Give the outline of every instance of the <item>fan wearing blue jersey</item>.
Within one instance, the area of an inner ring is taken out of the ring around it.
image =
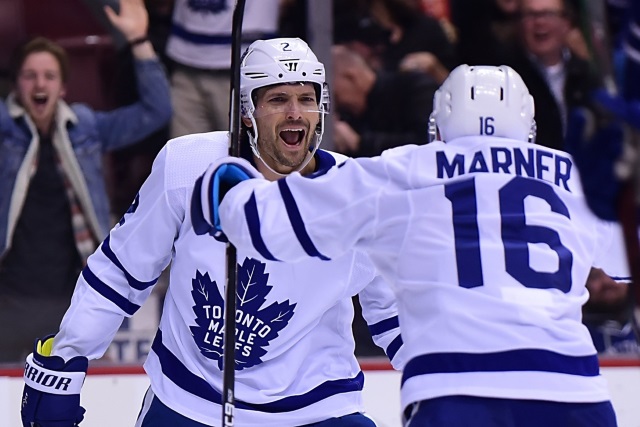
[[[623,197],[634,197],[624,193],[624,186],[629,185],[635,188],[635,207],[637,218],[636,222],[640,222],[640,81],[637,77],[640,73],[640,1],[629,1],[616,4],[626,21],[625,27],[618,36],[621,41],[621,60],[618,83],[620,88],[620,95],[613,95],[603,90],[592,94],[592,108],[588,110],[584,108],[575,109],[569,117],[566,146],[575,159],[576,164],[583,172],[582,176],[584,191],[590,206],[595,214],[608,221],[621,221],[625,209]]]
[[[145,301],[163,270],[171,263],[170,277],[159,328],[144,366],[151,383],[135,426],[142,427],[191,427],[218,426],[222,416],[221,403],[224,323],[225,245],[209,235],[210,227],[203,214],[200,197],[192,198],[192,194],[208,193],[210,183],[198,179],[211,163],[228,155],[229,132],[212,132],[185,136],[169,141],[156,158],[151,173],[130,208],[89,260],[77,282],[71,305],[56,335],[38,341],[33,354],[28,357],[22,406],[23,425],[30,427],[34,423],[42,427],[76,425],[84,418],[79,398],[88,360],[102,357],[124,318],[133,315]],[[363,412],[362,390],[364,377],[354,353],[352,296],[358,294],[375,342],[385,350],[395,367],[402,367],[404,354],[393,291],[382,279],[366,254],[350,250],[330,261],[311,259],[293,263],[263,262],[239,250],[238,255],[238,281],[236,306],[235,399],[235,424],[242,426],[375,426]],[[243,127],[241,142],[248,168],[256,167],[268,180],[288,175],[320,175],[346,159],[342,155],[319,149],[328,107],[328,92],[325,82],[325,69],[303,40],[290,38],[255,41],[242,58],[240,90]]]
[[[355,249],[367,252],[383,275],[394,286],[407,361],[403,369],[401,399],[408,427],[540,427],[615,427],[616,418],[588,329],[581,323],[581,308],[589,296],[585,286],[590,269],[605,244],[607,233],[599,231],[602,224],[588,209],[573,160],[567,153],[530,143],[535,133],[533,100],[520,76],[512,68],[462,65],[455,69],[435,94],[431,133],[438,139],[426,145],[396,147],[375,158],[348,159],[339,167],[311,179],[294,174],[272,183],[258,179],[247,179],[230,188],[220,203],[213,199],[213,216],[219,219],[218,227],[235,246],[258,258],[292,262],[310,258],[333,259]],[[221,171],[234,167],[235,159],[228,158],[210,166],[208,175],[225,179]]]

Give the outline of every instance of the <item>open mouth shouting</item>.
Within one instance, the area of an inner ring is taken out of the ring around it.
[[[543,30],[538,30],[533,33],[533,39],[536,43],[540,44],[544,43],[551,38],[551,35],[549,31]]]
[[[287,128],[280,131],[279,135],[286,145],[290,147],[299,147],[305,141],[306,131],[305,129],[291,128]]]
[[[47,105],[49,98],[49,96],[45,93],[40,92],[33,94],[31,97],[32,104],[35,111],[42,113],[45,109]]]

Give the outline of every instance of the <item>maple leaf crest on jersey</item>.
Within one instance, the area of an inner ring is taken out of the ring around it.
[[[281,302],[274,302],[264,308],[266,297],[272,289],[268,284],[269,274],[265,273],[265,264],[254,259],[245,258],[244,263],[238,265],[239,282],[236,297],[236,371],[254,366],[263,362],[262,358],[267,352],[267,347],[272,340],[278,336],[280,331],[288,325],[293,315],[296,304],[290,304],[288,300]],[[222,370],[223,341],[224,333],[224,301],[215,281],[211,280],[209,274],[196,271],[196,276],[192,281],[192,294],[195,304],[193,308],[196,318],[197,326],[190,327],[194,339],[203,355],[218,362],[218,367]]]

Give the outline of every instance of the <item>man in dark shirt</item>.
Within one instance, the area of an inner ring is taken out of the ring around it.
[[[51,333],[60,322],[68,306],[78,276],[87,258],[96,248],[113,224],[104,180],[103,153],[134,144],[167,123],[171,114],[171,102],[166,74],[147,36],[148,16],[142,0],[121,0],[119,15],[107,7],[108,18],[129,42],[135,61],[137,87],[140,100],[124,107],[106,112],[94,110],[85,104],[67,103],[64,99],[69,83],[69,59],[63,47],[49,39],[37,37],[24,44],[16,53],[12,69],[14,89],[7,99],[0,101],[0,326],[0,362],[18,362],[32,350],[34,338]]]
[[[592,72],[588,62],[578,57],[571,52],[567,43],[567,38],[572,26],[574,13],[569,0],[521,0],[519,12],[520,44],[504,61],[520,74],[534,99],[535,105],[535,118],[537,126],[536,144],[563,150],[567,113],[570,109],[587,104],[589,92],[600,86],[600,82]]]
[[[67,189],[63,177],[59,171],[58,161],[51,140],[51,136],[40,135],[40,148],[37,163],[37,168],[29,186],[25,202],[14,232],[13,246],[3,261],[0,271],[1,292],[32,297],[63,298],[67,305],[73,289],[68,283],[74,283],[82,267],[82,261],[77,250],[72,224],[71,206],[66,193]],[[29,282],[30,286],[24,286],[25,281]]]
[[[0,264],[0,292],[4,297],[0,298],[0,318],[7,333],[3,334],[1,362],[16,361],[27,342],[33,341],[32,334],[38,331],[50,329],[54,320],[60,321],[69,304],[75,281],[82,268],[82,263],[74,238],[71,209],[66,186],[61,174],[50,136],[40,135],[40,148],[37,160],[37,168],[30,184],[20,217],[15,228],[12,247]]]

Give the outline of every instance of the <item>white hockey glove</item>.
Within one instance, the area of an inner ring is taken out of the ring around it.
[[[54,337],[51,335],[42,340],[36,340],[33,353],[28,356],[26,360],[24,375],[25,384],[21,402],[21,411],[22,423],[24,427],[70,427],[77,426],[84,418],[85,409],[80,406],[80,392],[85,379],[88,363],[88,358],[80,356],[75,357],[66,362],[59,356],[50,356],[53,347]]]
[[[253,178],[262,178],[261,174],[245,159],[233,157],[226,157],[218,160],[210,165],[202,176],[197,179],[195,184],[191,202],[191,220],[195,233],[199,235],[209,234],[221,242],[229,242],[220,227],[219,206],[226,193],[237,184],[245,180]]]

